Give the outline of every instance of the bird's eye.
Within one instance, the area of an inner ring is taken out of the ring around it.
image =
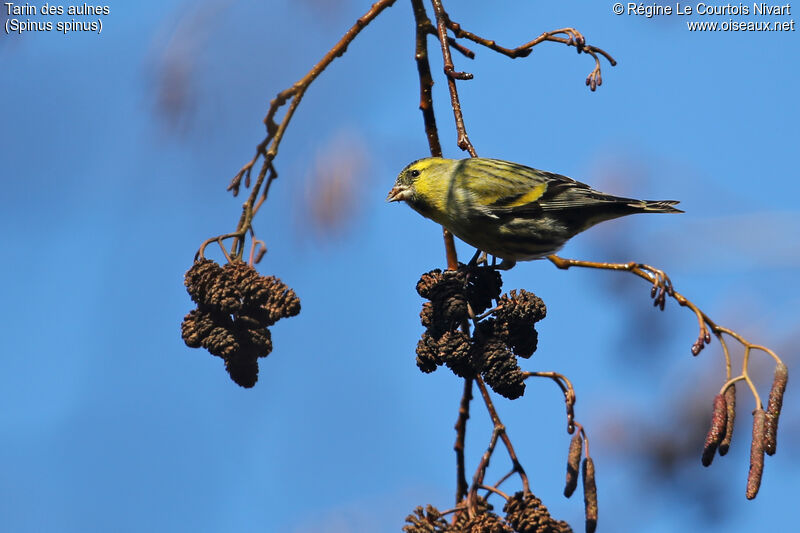
[[[414,169],[410,171],[410,176],[414,178],[418,177],[420,175],[420,171],[416,169]]]

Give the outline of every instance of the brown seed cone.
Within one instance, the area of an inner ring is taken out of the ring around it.
[[[282,282],[280,279],[273,276],[263,277],[264,283],[269,284],[269,297],[263,307],[269,311],[271,320],[275,322],[282,318],[287,318],[298,314],[301,308],[300,301],[295,292]]]
[[[207,304],[203,304],[220,310],[221,312],[230,314],[238,312],[241,308],[241,294],[235,284],[226,276],[220,276],[213,281],[208,287]]]
[[[448,522],[444,519],[436,508],[428,504],[425,508],[418,506],[413,513],[407,516],[405,520],[406,524],[401,530],[406,533],[444,533],[450,530]]]
[[[569,524],[566,521],[561,520],[557,521],[552,521],[551,527],[552,533],[573,533],[573,530]]]
[[[454,293],[445,299],[433,301],[434,309],[440,309],[439,316],[441,323],[437,326],[443,330],[457,328],[468,316],[467,302],[466,297],[463,293]],[[435,323],[433,327],[437,327]]]
[[[240,352],[238,352],[225,359],[225,366],[232,380],[239,385],[245,388],[251,388],[257,383],[259,368],[256,358]]]
[[[443,362],[439,357],[439,353],[438,349],[439,343],[426,331],[422,336],[417,346],[416,351],[417,356],[416,363],[419,369],[425,373],[430,373],[436,370]]]
[[[255,358],[265,357],[271,353],[273,347],[270,330],[267,328],[261,328],[251,329],[243,328],[235,330],[237,339],[240,344],[242,352],[246,353]]]
[[[296,315],[300,309],[299,300],[293,291],[275,277],[262,277],[251,267],[242,261],[235,261],[222,268],[212,260],[203,259],[195,262],[185,276],[186,287],[193,300],[198,303],[198,308],[186,315],[182,324],[182,337],[189,347],[205,347],[211,354],[224,358],[226,368],[234,382],[244,387],[253,387],[258,379],[258,358],[267,356],[272,350],[271,332],[266,328],[281,318]]]
[[[534,324],[546,316],[546,307],[543,301],[535,295],[523,289],[518,290],[514,289],[508,294],[500,297],[498,301],[500,308],[495,315],[498,322],[502,324],[502,330],[507,332],[506,342],[510,345],[516,355],[526,358],[530,357],[536,350],[538,342],[538,334],[535,329]]]
[[[473,311],[476,315],[481,313],[492,306],[492,301],[499,298],[502,285],[502,278],[499,271],[490,267],[476,267],[467,270],[467,276],[466,297]]]
[[[222,268],[236,286],[242,295],[244,306],[257,306],[266,304],[272,291],[272,287],[268,279],[259,275],[259,273],[250,265],[242,261],[237,260],[227,264]]]
[[[496,314],[513,323],[519,323],[534,324],[546,317],[546,307],[543,301],[539,297],[532,293],[523,289],[518,290],[514,289],[509,293],[501,296],[498,303],[503,308]]]
[[[248,307],[243,307],[236,316],[237,321],[244,326],[252,328],[260,328],[272,326],[276,320],[274,319],[270,310],[262,306],[252,306]]]
[[[532,327],[530,329],[526,328],[518,328],[512,329],[507,342],[517,356],[525,358],[530,358],[536,350],[538,346],[538,331]]]
[[[441,272],[438,268],[423,275],[418,282],[417,291],[422,297],[431,301],[433,309],[432,323],[429,327],[436,336],[459,325],[467,316],[467,302],[465,293],[466,281],[466,274],[463,270],[455,271],[449,270]]]
[[[199,306],[212,308],[228,314],[238,311],[241,306],[241,294],[234,283],[227,274],[215,261],[203,259],[195,262],[186,274],[184,282],[188,292],[192,298]]]
[[[203,341],[213,329],[215,325],[214,319],[210,313],[202,311],[198,309],[192,309],[185,317],[181,325],[181,336],[187,346],[193,348],[198,348],[202,346]]]
[[[448,533],[459,533],[463,531],[470,517],[470,513],[465,509],[456,513],[455,521],[448,530]],[[477,494],[472,511],[473,515],[479,515],[489,511],[493,511],[494,507],[484,498]]]
[[[784,363],[779,362],[774,373],[774,379],[769,396],[768,405],[766,412],[765,427],[764,448],[766,453],[771,456],[776,452],[779,416],[782,408],[783,397],[788,380],[788,370]]]
[[[500,517],[493,513],[488,511],[477,515],[467,520],[462,529],[459,530],[460,533],[514,533],[514,530],[505,523]]]
[[[750,466],[747,480],[746,495],[747,499],[754,499],[759,490],[763,472],[764,462],[764,441],[766,412],[762,409],[758,409],[753,412],[754,419],[753,426],[750,459]]]
[[[435,269],[422,275],[417,284],[416,289],[419,295],[423,298],[430,299],[430,295],[433,288],[440,283],[443,278],[441,269]]]
[[[726,433],[727,409],[725,397],[719,394],[714,397],[712,420],[711,426],[706,437],[701,460],[703,465],[707,467],[712,463],[715,454],[719,445]]]
[[[240,346],[233,331],[228,327],[218,325],[213,328],[203,340],[201,345],[205,348],[212,354],[221,357],[226,358],[239,351]]]
[[[735,384],[733,384],[727,388],[724,394],[726,405],[726,416],[725,435],[719,446],[719,454],[722,456],[726,455],[729,449],[731,443],[734,426],[736,409],[736,395]]]
[[[582,450],[583,444],[583,440],[580,432],[576,432],[572,438],[570,443],[568,456],[566,476],[566,483],[564,491],[565,497],[569,498],[574,492],[577,487]]]
[[[521,491],[514,494],[506,503],[503,510],[506,514],[506,521],[519,533],[564,533],[573,531],[565,522],[561,523],[554,521],[541,500],[531,493],[526,494]],[[562,524],[568,528],[564,530]]]
[[[421,323],[424,327],[429,328],[432,326],[434,319],[434,311],[433,306],[431,302],[424,302],[420,314]]]
[[[594,465],[591,457],[586,457],[583,462],[582,469],[586,525],[586,533],[592,533],[596,530],[598,517],[598,504]]]
[[[457,330],[467,318],[468,314],[467,292],[470,288],[467,281],[468,271],[462,264],[457,271],[448,270],[443,272],[436,269],[422,275],[417,284],[418,293],[430,301],[424,303],[420,315],[421,321],[433,338],[438,340],[447,332]]]
[[[466,274],[464,270],[447,270],[443,272],[439,269],[435,269],[422,275],[416,286],[417,291],[420,296],[426,299],[433,301],[440,299],[445,299],[456,293],[463,293],[466,285]]]
[[[429,298],[432,302],[438,299],[445,299],[455,294],[464,294],[466,287],[466,273],[462,270],[446,270],[442,273],[440,282],[431,288]]]
[[[473,356],[475,360],[483,360],[482,374],[487,384],[497,393],[509,399],[515,399],[523,395],[525,390],[524,376],[517,363],[516,359],[507,344],[497,337],[490,337],[475,347],[482,352],[482,357]]]
[[[472,360],[472,353],[470,339],[466,334],[460,331],[449,331],[444,333],[438,342],[438,356],[439,360],[443,361],[452,372],[461,378],[473,377],[476,373]]]
[[[214,279],[222,275],[222,269],[215,261],[207,259],[201,259],[194,262],[190,268],[185,274],[184,283],[189,294],[193,301],[199,304],[203,304],[207,303],[206,293],[209,283]]]
[[[245,312],[251,310],[244,310],[237,314],[234,319],[234,325],[240,329],[258,329],[268,327],[257,313],[246,314]]]

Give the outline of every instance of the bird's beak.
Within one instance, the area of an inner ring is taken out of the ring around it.
[[[403,185],[395,185],[389,192],[386,199],[387,202],[403,201],[407,199],[410,195],[410,191],[408,187]]]

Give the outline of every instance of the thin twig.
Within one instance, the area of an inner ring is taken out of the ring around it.
[[[267,131],[267,137],[257,145],[255,156],[244,165],[234,177],[227,189],[237,195],[243,178],[246,186],[250,186],[251,173],[258,160],[263,159],[256,181],[252,186],[250,194],[243,206],[243,211],[234,234],[237,241],[232,248],[234,257],[240,258],[243,252],[243,241],[253,217],[266,198],[270,185],[277,176],[273,163],[287,127],[297,107],[311,83],[338,57],[342,56],[349,45],[362,30],[385,9],[393,5],[396,0],[378,0],[370,8],[343,36],[308,73],[289,88],[282,91],[272,100],[264,121]],[[288,107],[279,123],[275,120],[276,112],[288,102]],[[264,181],[269,172],[269,178],[265,186]],[[260,193],[261,198],[256,205]]]
[[[493,493],[497,494],[503,498],[507,501],[509,500],[509,496],[495,487],[491,486],[483,485],[483,484],[478,486],[479,489],[483,489],[488,491],[484,499],[488,498],[489,494]]]
[[[416,50],[415,57],[420,85],[420,99],[419,108],[422,113],[431,155],[435,157],[442,157],[442,152],[437,129],[432,97],[432,89],[434,82],[432,77],[428,55],[427,38],[433,26],[427,14],[422,0],[411,0],[414,13],[416,28]]]
[[[231,238],[237,237],[239,233],[230,233],[212,237],[203,242],[195,255],[195,261],[199,258],[204,258],[205,249],[207,245],[213,242],[217,242],[220,246],[224,255],[230,262],[230,258],[227,251],[221,241]]]
[[[571,382],[566,376],[556,372],[523,372],[524,379],[531,377],[539,377],[548,378],[554,381],[559,387],[564,395],[567,414],[567,432],[570,434],[574,433],[575,428],[574,415],[574,407],[576,400],[575,392]]]
[[[467,498],[468,506],[471,509],[476,503],[475,498],[477,495],[477,490],[483,485],[483,481],[497,442],[499,436],[505,433],[505,427],[501,425],[496,425],[493,429],[489,445],[482,456],[473,478],[473,482]]]
[[[589,442],[588,436],[583,425],[577,422],[574,423],[576,427],[582,436],[584,449],[584,453],[586,457],[590,457]]]
[[[431,155],[435,157],[442,157],[442,152],[437,129],[432,97],[432,91],[433,81],[428,58],[427,43],[427,36],[431,33],[432,25],[421,0],[412,0],[416,26],[416,60],[420,85],[420,101],[419,108],[422,112]],[[472,395],[473,378],[464,378],[464,388],[459,408],[459,416],[455,426],[457,434],[454,449],[456,453],[457,471],[456,505],[467,496],[468,489],[464,453],[465,449],[466,429]],[[454,240],[451,233],[443,226],[443,233],[448,269],[458,269],[458,263]]]
[[[431,156],[442,157],[442,151],[437,128],[432,96],[433,80],[428,57],[427,36],[435,32],[426,11],[422,0],[411,0],[416,26],[415,57],[418,72],[420,91],[420,99],[419,108],[422,113]],[[456,454],[457,476],[456,505],[466,497],[468,489],[464,454],[465,448],[466,428],[472,396],[472,379],[467,377],[464,381],[464,389],[459,408],[459,415],[455,427],[457,434],[454,449]],[[451,233],[443,227],[443,233],[448,269],[458,269],[458,263],[454,240]]]
[[[773,358],[777,364],[782,362],[775,352],[764,346],[753,344],[737,333],[730,329],[718,325],[705,313],[683,295],[674,290],[671,282],[664,272],[651,266],[638,263],[611,263],[593,262],[562,258],[551,254],[548,259],[560,269],[567,269],[574,266],[579,267],[623,271],[630,272],[653,283],[650,295],[654,297],[655,304],[664,309],[665,296],[670,296],[677,301],[679,305],[689,308],[697,317],[699,328],[699,334],[691,350],[694,355],[698,354],[706,344],[710,343],[712,333],[721,343],[725,360],[726,374],[726,383],[723,387],[722,392],[735,381],[743,380],[748,384],[756,403],[757,409],[761,409],[762,403],[760,397],[749,375],[749,357],[752,350],[764,352]],[[743,366],[741,375],[731,379],[731,363],[728,347],[722,336],[726,334],[744,346]]]
[[[255,265],[266,250],[266,244],[262,241],[258,239],[253,238],[251,248],[248,265],[249,263],[250,267]],[[258,252],[255,251],[258,250]]]
[[[529,481],[524,469],[518,459],[512,444],[498,415],[485,384],[481,378],[477,376],[476,382],[480,391],[495,428],[500,428],[499,435],[507,450],[512,463],[513,470],[519,474],[523,484],[523,488],[526,493],[530,492],[530,486]]]
[[[512,469],[501,478],[495,483],[494,487],[497,488],[504,482],[516,473],[516,471]]]
[[[455,81],[457,80],[467,80],[473,77],[470,73],[456,71],[453,64],[449,46],[446,26],[448,18],[442,4],[441,0],[432,0],[436,22],[437,32],[441,46],[444,64],[444,71],[447,77],[448,87],[451,98],[451,104],[453,109],[457,133],[457,143],[460,149],[467,151],[473,157],[477,157],[477,154],[467,135],[462,112]]]
[[[464,378],[464,388],[459,408],[459,415],[455,427],[457,435],[454,449],[456,453],[457,463],[457,481],[456,504],[462,501],[467,494],[468,486],[466,478],[465,461],[464,455],[465,449],[466,428],[469,417],[470,403],[473,397],[472,392],[473,378]]]
[[[486,39],[470,32],[462,29],[460,25],[448,19],[447,26],[457,38],[465,38],[513,59],[530,55],[533,47],[543,42],[555,42],[576,47],[578,51],[590,55],[595,61],[595,66],[586,79],[586,84],[593,91],[602,84],[601,65],[598,55],[604,56],[613,67],[617,62],[606,52],[598,47],[587,45],[584,36],[574,28],[563,28],[543,33],[531,41],[515,48],[511,49],[500,46],[493,40]]]

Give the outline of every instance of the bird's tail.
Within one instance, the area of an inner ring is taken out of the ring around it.
[[[672,206],[679,204],[679,201],[655,201],[643,200],[641,201],[635,201],[628,204],[630,207],[635,208],[641,212],[668,213],[683,213],[683,211]]]

